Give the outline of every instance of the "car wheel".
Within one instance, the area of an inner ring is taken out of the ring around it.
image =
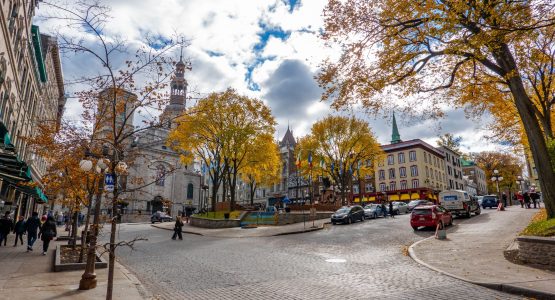
[[[352,217],[349,217],[348,220],[348,224],[352,224],[353,222]]]
[[[360,218],[360,221],[363,222],[364,220],[364,216],[363,214]]]
[[[332,222],[332,225],[336,225],[336,222]]]
[[[418,230],[418,227],[416,226],[412,226],[413,230],[416,231]]]
[[[378,214],[374,213],[373,218],[376,219],[377,219],[377,215]]]

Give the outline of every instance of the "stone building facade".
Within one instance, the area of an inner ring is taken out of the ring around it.
[[[125,195],[126,211],[128,213],[149,215],[157,211],[164,211],[174,216],[183,211],[185,206],[200,208],[201,203],[201,177],[200,170],[196,169],[194,163],[188,164],[183,164],[178,153],[169,148],[166,143],[170,131],[175,125],[174,119],[186,111],[186,103],[187,83],[184,77],[185,65],[181,59],[176,65],[176,70],[171,82],[170,103],[166,107],[160,118],[163,126],[149,128],[135,135],[128,148],[128,156],[133,159],[129,166],[129,172],[126,182],[126,187],[130,192]]]
[[[476,189],[477,195],[488,195],[487,181],[485,171],[479,167],[472,161],[463,160],[461,160],[461,164],[463,175],[476,184]]]
[[[462,170],[460,154],[453,150],[445,146],[437,147],[437,148],[445,157],[446,184],[447,182],[446,189],[455,190],[465,190],[464,185],[463,174]]]
[[[38,26],[32,25],[32,20],[38,1],[5,0],[0,7],[0,154],[3,162],[0,166],[0,210],[13,212],[15,216],[21,215],[26,216],[33,211],[42,212],[48,199],[42,191],[43,185],[41,180],[47,167],[46,162],[32,152],[24,138],[35,136],[38,124],[49,122],[53,126],[58,126],[62,115],[65,102],[63,79],[57,43],[54,38],[41,34]],[[21,182],[32,182],[37,186],[32,188],[22,186]]]

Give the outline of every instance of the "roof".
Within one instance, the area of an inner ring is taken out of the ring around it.
[[[296,145],[296,141],[289,127],[288,127],[286,132],[281,142],[280,141],[280,146],[284,146],[288,145],[290,146],[294,146]]]
[[[460,158],[462,168],[463,167],[467,167],[476,166],[475,162],[466,160],[462,158]]]
[[[394,112],[393,111],[393,115],[392,124],[393,122],[392,129],[392,133],[391,142],[392,144],[396,144],[402,142],[401,138],[400,140],[400,135],[399,133],[397,124]]]
[[[381,148],[386,152],[390,152],[398,150],[408,149],[413,148],[418,148],[416,147],[422,148],[442,158],[446,157],[443,153],[434,147],[423,141],[419,139],[414,139],[407,141],[403,141],[396,143],[386,145],[382,145]]]

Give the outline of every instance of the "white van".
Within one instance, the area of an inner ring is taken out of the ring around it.
[[[439,193],[439,204],[457,216],[464,215],[467,217],[471,217],[471,213],[475,213],[477,215],[481,214],[481,209],[476,199],[468,194],[468,192],[461,190],[448,190]]]

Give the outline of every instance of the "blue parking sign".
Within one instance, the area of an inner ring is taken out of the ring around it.
[[[109,192],[113,192],[114,188],[114,179],[113,174],[111,174],[107,173],[106,175],[105,173],[105,190]]]

